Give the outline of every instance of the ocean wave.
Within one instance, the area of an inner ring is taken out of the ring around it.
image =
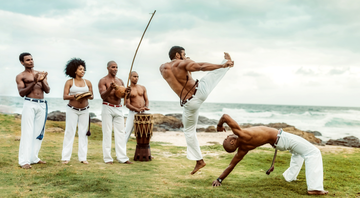
[[[360,127],[360,121],[358,120],[349,120],[341,118],[332,118],[331,120],[325,123],[325,127]]]

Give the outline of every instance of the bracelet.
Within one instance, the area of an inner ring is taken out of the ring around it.
[[[217,178],[217,181],[220,183],[222,183],[223,180],[219,178]]]

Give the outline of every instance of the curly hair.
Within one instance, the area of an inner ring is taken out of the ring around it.
[[[81,60],[83,59],[77,58],[73,58],[69,60],[66,65],[64,71],[66,75],[72,78],[76,78],[76,74],[75,73],[78,68],[80,65],[84,67],[84,71],[86,71],[86,68],[85,61]]]

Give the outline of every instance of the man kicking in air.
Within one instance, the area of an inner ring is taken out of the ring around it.
[[[202,156],[196,133],[196,126],[199,114],[199,108],[211,92],[228,71],[230,67],[233,67],[234,63],[231,59],[228,53],[225,53],[225,59],[222,64],[200,63],[196,63],[185,56],[185,49],[179,46],[173,46],[169,52],[169,57],[171,61],[163,64],[160,67],[160,71],[163,77],[172,89],[180,98],[180,105],[184,107],[183,111],[182,120],[184,127],[184,132],[187,144],[187,158],[190,160],[197,160],[194,170],[190,173],[193,174],[206,165]],[[190,74],[197,71],[209,71],[202,79],[195,81]]]
[[[217,180],[213,181],[212,186],[220,186],[222,182],[249,151],[267,143],[271,144],[275,148],[282,151],[289,150],[292,154],[290,166],[283,174],[286,181],[290,182],[296,180],[305,159],[305,168],[308,194],[315,195],[321,195],[328,194],[328,191],[324,191],[323,184],[323,171],[322,156],[320,150],[302,137],[295,135],[273,128],[262,126],[253,127],[242,129],[240,127],[229,115],[224,114],[219,121],[217,127],[217,131],[224,131],[223,123],[226,123],[232,130],[234,134],[227,136],[223,143],[223,147],[227,152],[231,153],[238,149],[237,153],[233,158],[229,165],[219,177]]]

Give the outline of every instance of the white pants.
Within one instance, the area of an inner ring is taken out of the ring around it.
[[[125,133],[126,139],[126,143],[127,143],[129,139],[134,128],[134,117],[136,113],[137,115],[137,112],[129,110],[129,111],[126,123]]]
[[[322,156],[320,150],[312,144],[303,138],[299,136],[285,132],[282,132],[278,143],[275,147],[279,150],[289,150],[292,154],[290,163],[290,167],[283,173],[285,180],[289,182],[296,180],[305,159],[305,170],[307,186],[308,191],[317,190],[321,191],[324,190],[323,185],[323,169]]]
[[[108,162],[113,162],[113,158],[111,156],[112,131],[112,126],[114,125],[115,148],[116,155],[118,162],[124,163],[129,160],[126,154],[126,144],[125,139],[126,141],[124,126],[124,119],[122,111],[120,107],[113,107],[106,105],[102,105],[102,121],[103,143],[103,158],[106,164]]]
[[[36,139],[40,134],[43,129],[46,111],[46,103],[39,103],[25,100],[24,102],[21,120],[21,136],[19,150],[19,165],[22,166],[26,164],[31,164],[38,163],[40,160],[38,156],[41,146],[43,140]]]
[[[211,71],[209,71],[199,82],[197,91],[194,97],[184,105],[182,120],[184,127],[184,134],[186,139],[187,145],[187,158],[190,160],[199,160],[203,159],[202,156],[196,133],[196,127],[198,119],[199,113],[199,109],[202,104],[206,99],[211,92],[224,76],[229,69],[230,68],[221,68]],[[222,63],[222,64],[226,62],[226,58]]]
[[[88,109],[81,111],[75,110],[67,106],[66,111],[66,127],[64,137],[62,155],[62,161],[70,161],[71,156],[72,152],[74,139],[76,131],[76,126],[78,126],[78,157],[79,161],[85,161],[87,160],[87,156],[88,136],[86,136],[86,134],[88,129],[89,119],[89,109]]]

